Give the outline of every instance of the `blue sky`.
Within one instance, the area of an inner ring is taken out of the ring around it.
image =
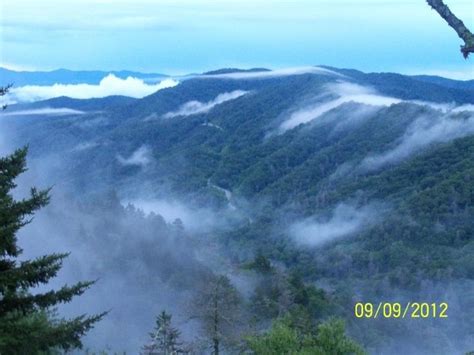
[[[474,57],[465,61],[459,51],[461,41],[454,32],[423,0],[399,1],[373,0],[294,0],[290,1],[240,0],[80,0],[1,0],[0,63],[11,68],[35,70],[47,70],[60,68],[116,70],[120,69],[177,74],[202,71],[224,67],[264,67],[277,68],[321,64],[371,71],[395,71],[407,73],[429,73],[474,80]],[[472,0],[445,0],[469,28],[474,29],[474,6]]]

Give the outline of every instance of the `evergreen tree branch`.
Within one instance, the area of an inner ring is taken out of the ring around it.
[[[29,148],[25,146],[25,147],[15,150],[15,152],[9,156],[0,158],[0,193],[6,193],[17,186],[13,180],[21,174],[26,171],[26,156]]]
[[[11,354],[22,354],[43,353],[50,354],[52,349],[61,349],[67,351],[76,348],[81,348],[82,344],[80,338],[93,327],[94,323],[102,319],[107,313],[103,313],[87,317],[83,315],[74,318],[70,320],[61,319],[57,320],[52,312],[41,312],[30,314],[26,316],[18,312],[11,312],[5,317],[1,317],[0,328],[0,353]],[[7,333],[13,333],[16,337],[2,337],[1,335]]]
[[[14,84],[7,84],[9,85],[0,87],[0,97],[3,96],[4,96],[8,93],[10,89],[13,85]],[[7,108],[7,105],[5,104],[1,107],[3,111],[4,110]]]
[[[14,290],[20,288],[24,289],[47,283],[51,278],[55,277],[57,273],[62,267],[62,260],[70,254],[50,254],[52,255],[43,256],[32,261],[27,261],[23,262],[17,267],[12,267],[4,271],[0,271],[0,285],[6,289]]]
[[[46,309],[59,303],[67,303],[71,301],[73,297],[83,294],[91,285],[95,283],[94,281],[90,282],[80,282],[72,286],[64,286],[57,291],[51,291],[41,294],[31,295],[33,294],[20,294],[17,292],[13,293],[7,292],[3,295],[3,299],[0,299],[0,317],[11,310],[17,310],[26,313],[38,309]]]

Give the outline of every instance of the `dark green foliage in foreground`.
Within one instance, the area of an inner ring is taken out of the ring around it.
[[[226,353],[240,353],[260,355],[278,355],[282,354],[291,355],[362,355],[366,353],[361,345],[346,335],[345,323],[342,319],[331,318],[317,325],[305,311],[292,311],[274,319],[269,330],[262,332],[253,331],[250,336],[243,336],[236,340],[240,343],[239,350],[235,347],[222,346],[223,337],[215,338],[223,329],[221,322],[228,320],[222,309],[216,312],[217,307],[211,306],[212,310],[207,314],[211,315],[209,323],[211,327],[207,334],[213,343],[210,349],[201,349],[195,344],[190,344],[184,347],[183,343],[179,341],[180,331],[171,325],[171,315],[163,311],[157,318],[154,332],[150,333],[151,342],[142,349],[142,355],[172,355],[188,353],[203,353],[220,354],[224,349]],[[229,286],[222,286],[227,282],[225,278],[219,277],[210,288],[215,290],[217,284],[221,284],[222,292],[210,291],[211,297],[208,304],[216,304],[215,302],[229,303],[228,295],[224,289],[230,290]],[[236,331],[238,327],[235,323],[229,323],[227,328]]]
[[[60,319],[51,312],[51,307],[64,303],[70,302],[73,297],[81,294],[94,283],[90,282],[81,282],[71,286],[65,286],[56,291],[52,290],[44,293],[30,293],[30,289],[46,283],[58,273],[67,254],[55,254],[43,256],[33,260],[17,261],[22,252],[17,243],[16,234],[20,228],[31,222],[29,218],[34,212],[47,204],[49,200],[48,190],[39,191],[33,188],[29,198],[18,201],[13,200],[11,192],[16,186],[14,180],[26,170],[25,164],[27,148],[15,151],[12,155],[0,159],[0,354],[33,354],[58,349],[66,350],[81,347],[81,337],[105,314],[90,316],[82,315],[71,320]]]
[[[319,325],[316,330],[310,329],[303,330],[295,326],[294,322],[289,317],[275,320],[270,331],[262,335],[250,337],[247,340],[250,350],[257,355],[290,354],[324,355],[328,354],[335,355],[360,355],[365,353],[362,347],[353,340],[345,335],[345,326],[343,320],[330,320]]]

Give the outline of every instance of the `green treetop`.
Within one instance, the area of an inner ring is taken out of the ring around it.
[[[52,290],[43,293],[31,292],[31,289],[43,284],[47,284],[51,278],[55,277],[62,266],[62,262],[68,254],[56,254],[46,255],[32,260],[20,261],[18,259],[22,252],[17,243],[17,232],[24,226],[32,221],[31,217],[35,211],[48,204],[49,200],[49,190],[39,191],[33,187],[28,198],[17,201],[13,198],[11,192],[16,187],[15,179],[26,170],[26,162],[27,148],[16,150],[12,155],[0,159],[0,354],[25,354],[48,353],[54,350],[66,350],[82,347],[81,338],[104,314],[90,316],[82,315],[70,320],[58,319],[54,316],[52,307],[62,303],[70,302],[73,297],[81,294],[94,283],[92,282],[80,282],[71,286],[64,286],[58,290]]]

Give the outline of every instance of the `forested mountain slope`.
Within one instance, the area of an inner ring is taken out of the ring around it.
[[[357,71],[326,67],[305,73],[278,75],[266,71],[237,72],[225,70],[212,72],[183,81],[176,87],[163,90],[139,100],[101,102],[100,109],[62,99],[61,107],[82,110],[74,115],[9,115],[2,117],[2,130],[9,133],[9,144],[13,146],[29,143],[35,161],[60,159],[61,163],[49,169],[47,181],[61,181],[65,188],[85,196],[114,188],[121,199],[160,199],[171,196],[186,201],[193,208],[207,208],[231,221],[227,227],[207,230],[234,266],[248,263],[259,254],[326,291],[332,307],[329,313],[344,316],[350,321],[352,332],[371,349],[394,349],[394,339],[404,338],[404,349],[409,353],[421,344],[427,349],[447,351],[463,349],[472,344],[473,330],[468,321],[474,316],[474,295],[472,291],[474,268],[474,91],[470,85],[434,78],[404,76],[397,74],[367,74]],[[375,301],[381,300],[450,302],[450,319],[437,325],[410,321],[394,325],[382,320],[355,321],[352,305],[358,300]],[[422,329],[425,324],[433,325],[427,335]],[[277,316],[269,309],[261,318]],[[41,104],[35,103],[29,109],[39,109]],[[50,101],[43,107],[54,107]]]

